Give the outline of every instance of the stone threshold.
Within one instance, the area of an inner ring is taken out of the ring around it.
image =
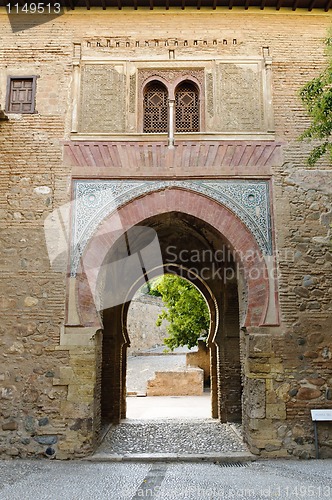
[[[258,457],[248,452],[238,452],[216,453],[215,452],[198,454],[158,453],[134,453],[123,454],[101,453],[97,453],[85,458],[81,460],[92,462],[216,462],[220,463],[251,462],[256,461]]]
[[[143,352],[135,352],[131,353],[131,357],[138,357],[157,356],[184,356],[188,353],[194,352],[198,352],[198,351],[178,352],[153,352],[145,351],[147,352],[141,351]]]

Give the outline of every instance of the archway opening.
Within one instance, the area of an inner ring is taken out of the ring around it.
[[[150,217],[140,223],[140,227],[153,229],[158,238],[163,265],[158,267],[145,261],[144,273],[139,279],[133,280],[124,303],[105,308],[103,312],[104,333],[103,342],[101,397],[101,409],[104,422],[115,423],[127,417],[126,398],[127,352],[130,342],[127,327],[127,317],[131,299],[136,291],[148,280],[159,275],[163,272],[176,274],[186,278],[200,290],[209,306],[211,318],[208,340],[210,355],[211,401],[211,415],[223,422],[241,422],[241,397],[242,391],[240,343],[240,314],[246,309],[244,300],[239,308],[239,294],[242,298],[241,277],[232,253],[226,240],[221,234],[203,220],[182,212],[168,212]],[[107,256],[107,262],[121,261],[128,252],[128,241],[131,229],[114,243]],[[104,277],[106,295],[112,288],[121,286],[121,276],[106,273]],[[142,255],[147,243],[144,238],[136,235],[130,250],[132,255],[136,253]],[[104,266],[107,270],[113,266]]]
[[[207,344],[207,338],[210,330],[211,312],[203,294],[188,280],[174,273],[170,274],[163,274],[149,281],[139,288],[130,303],[126,319],[126,327],[130,343],[127,350],[126,394],[127,418],[134,419],[168,418],[179,419],[211,418],[210,377],[210,350]]]

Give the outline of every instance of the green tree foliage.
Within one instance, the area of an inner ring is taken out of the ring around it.
[[[300,91],[300,97],[309,114],[311,121],[309,128],[301,135],[300,139],[318,140],[318,144],[312,150],[307,161],[310,166],[314,166],[323,155],[328,154],[332,161],[332,144],[331,140],[332,126],[332,57],[331,53],[332,43],[332,38],[328,38],[325,42],[326,43],[328,59],[328,66],[321,74],[304,85]]]
[[[156,295],[160,295],[166,307],[159,316],[157,322],[157,326],[161,325],[164,319],[169,322],[167,327],[168,337],[163,340],[168,349],[172,351],[177,347],[182,346],[187,346],[190,348],[196,346],[199,338],[206,338],[208,331],[210,319],[208,307],[201,293],[190,283],[186,280],[174,275],[166,274],[152,283],[150,293]]]

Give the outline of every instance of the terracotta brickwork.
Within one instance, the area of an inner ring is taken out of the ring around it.
[[[60,459],[79,457],[92,452],[99,440],[102,414],[111,417],[124,412],[123,374],[125,370],[125,338],[121,332],[120,312],[107,337],[102,331],[104,317],[96,313],[85,274],[68,279],[68,247],[51,268],[44,235],[44,221],[53,211],[72,200],[72,177],[142,179],[186,178],[269,179],[272,187],[271,224],[275,257],[276,290],[267,279],[254,283],[249,280],[250,265],[267,268],[253,235],[231,211],[204,196],[178,189],[147,194],[118,210],[124,227],[176,210],[194,217],[241,251],[257,248],[257,262],[241,262],[239,305],[234,310],[227,302],[235,290],[213,288],[225,298],[220,325],[225,326],[224,348],[217,338],[211,349],[211,385],[226,384],[227,399],[212,401],[214,417],[240,419],[239,403],[243,384],[242,418],[246,440],[254,453],[266,456],[314,456],[313,432],[309,408],[332,408],[331,292],[332,259],[329,232],[332,216],[331,165],[322,160],[314,170],[304,164],[309,148],[296,140],[309,122],[296,93],[302,84],[319,73],[326,63],[323,40],[331,23],[330,13],[316,12],[215,10],[89,11],[77,9],[38,26],[31,18],[18,21],[14,33],[4,10],[0,10],[0,108],[5,109],[7,77],[36,76],[35,114],[9,114],[9,121],[0,121],[1,306],[0,371],[0,456],[48,456]],[[140,131],[140,90],[144,76],[154,71],[166,72],[195,73],[203,90],[205,128],[196,135],[175,136],[175,150],[167,149],[167,134],[145,137]],[[101,233],[97,248],[91,241],[82,261],[98,271],[115,241]],[[332,429],[325,427],[321,435],[321,456],[332,456]],[[266,316],[270,302],[274,302],[280,320],[270,325]],[[109,79],[106,87],[95,80],[105,75],[105,60]],[[110,383],[115,400],[105,403]],[[102,223],[107,228],[112,216]],[[230,113],[232,102],[236,113]]]

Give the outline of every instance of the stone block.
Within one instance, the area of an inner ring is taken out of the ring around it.
[[[263,373],[267,374],[271,372],[271,367],[270,363],[264,362],[266,363],[259,362],[255,362],[251,360],[249,360],[248,363],[248,367],[250,371],[250,372],[255,373],[263,374]]]
[[[266,407],[266,417],[272,419],[282,420],[286,420],[286,408],[285,404],[280,403],[278,404],[267,404]]]
[[[67,385],[75,380],[75,375],[73,369],[70,367],[60,367],[59,372],[59,378],[54,378],[53,381],[53,385],[55,386],[60,385]]]
[[[277,399],[277,395],[275,391],[273,390],[267,390],[266,393],[266,403],[269,404],[276,404],[278,402]]]
[[[26,431],[31,433],[35,432],[36,422],[36,420],[31,416],[27,416],[24,421],[24,427]]]
[[[270,448],[270,452],[271,450],[272,452],[271,447],[275,446],[279,450],[282,444],[281,440],[275,439],[261,439],[259,436],[258,438],[254,438],[253,443],[256,447],[262,449],[266,449],[266,447]]]
[[[82,385],[70,384],[68,387],[68,392],[67,401],[69,401],[79,403],[93,403],[94,393],[94,386],[90,384],[88,385]]]
[[[50,445],[55,444],[58,440],[57,436],[47,435],[40,435],[42,436],[37,436],[33,439],[40,444],[45,445]]]
[[[11,422],[4,423],[2,426],[2,430],[5,431],[13,431],[18,429],[18,425],[16,421],[9,421]]]
[[[297,395],[297,399],[302,400],[310,400],[318,398],[321,396],[321,392],[320,390],[307,387],[301,387],[298,391]]]
[[[290,389],[290,384],[288,383],[284,383],[277,387],[276,392],[278,399],[284,402],[285,402],[289,401],[290,397],[289,393]]]
[[[248,379],[245,387],[244,396],[244,404],[247,409],[247,413],[248,417],[261,419],[265,418],[266,392],[266,387],[265,380],[259,379]]]
[[[284,368],[282,363],[277,361],[275,363],[272,359],[271,361],[271,373],[274,374],[279,374],[284,372]]]
[[[177,396],[202,395],[204,387],[204,371],[199,368],[189,368],[183,371],[155,372],[155,378],[149,380],[147,386],[147,396]]]
[[[250,419],[250,429],[254,430],[253,437],[263,439],[265,440],[278,439],[277,431],[274,426],[272,419],[267,418],[263,419]]]
[[[67,418],[85,418],[87,415],[89,410],[88,408],[88,404],[84,403],[79,403],[75,401],[62,401],[60,405],[60,411],[61,415]]]
[[[268,357],[272,355],[272,351],[271,336],[264,334],[250,334],[247,343],[247,355],[254,358],[257,357]]]

